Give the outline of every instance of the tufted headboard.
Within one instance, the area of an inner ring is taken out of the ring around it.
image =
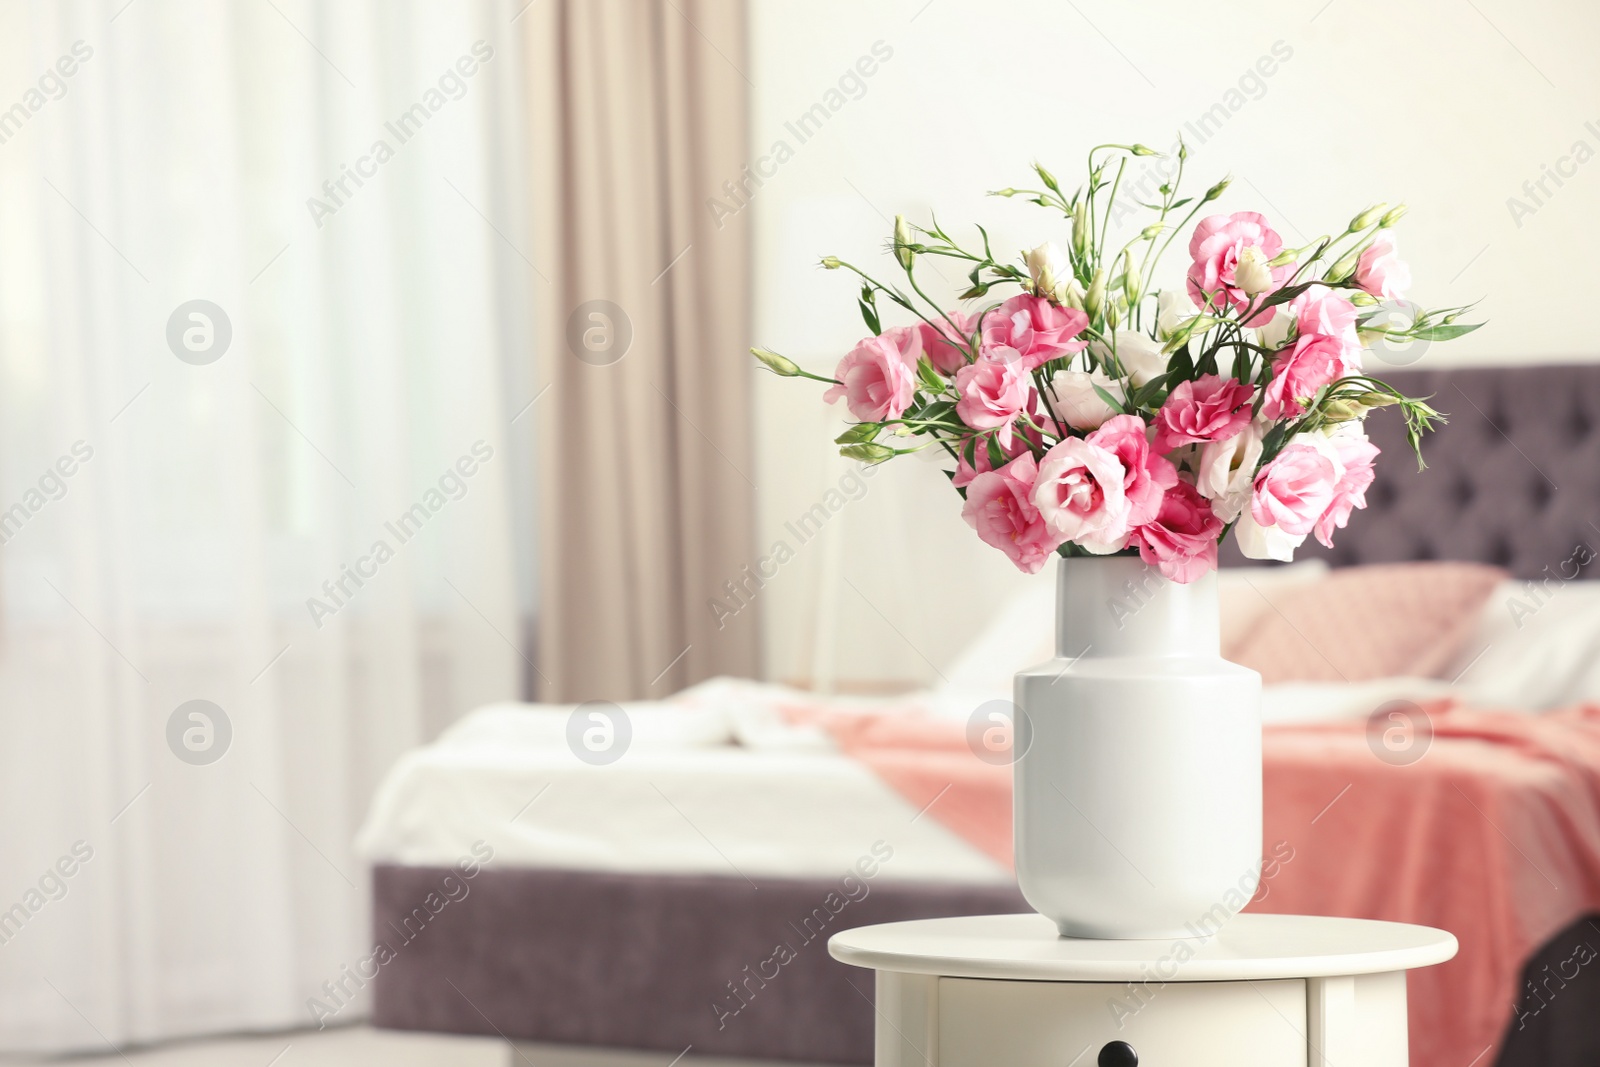
[[[1326,550],[1309,538],[1295,558],[1327,558],[1333,565],[1421,560],[1466,560],[1493,563],[1520,577],[1534,578],[1548,565],[1552,574],[1582,546],[1588,546],[1580,561],[1600,550],[1600,363],[1484,368],[1393,373],[1380,376],[1411,396],[1433,395],[1432,405],[1449,415],[1449,421],[1424,439],[1423,452],[1429,468],[1419,473],[1406,445],[1399,413],[1393,408],[1374,412],[1367,420],[1368,435],[1383,451],[1365,511],[1354,512],[1346,529],[1336,532],[1334,550]],[[1222,551],[1224,565],[1244,564],[1231,537]]]

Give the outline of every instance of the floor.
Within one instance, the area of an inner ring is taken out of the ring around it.
[[[714,1061],[693,1056],[589,1049],[520,1043],[515,1046],[501,1039],[390,1032],[360,1026],[334,1029],[183,1042],[149,1049],[63,1059],[0,1059],[7,1067],[89,1067],[118,1065],[122,1067],[702,1067]],[[715,1059],[715,1067],[756,1067],[746,1061]]]
[[[40,1065],[144,1067],[393,1067],[510,1067],[514,1057],[509,1045],[500,1039],[393,1033],[362,1027],[345,1027],[316,1031],[287,1032],[232,1038],[185,1041],[144,1049],[129,1049],[125,1053],[49,1059],[3,1059],[3,1064],[33,1067]],[[537,1067],[563,1067],[537,1061]]]

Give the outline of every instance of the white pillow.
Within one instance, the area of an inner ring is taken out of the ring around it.
[[[1501,584],[1487,602],[1477,629],[1458,657],[1441,674],[1447,680],[1457,679],[1463,698],[1475,706],[1513,710],[1542,711],[1586,701],[1600,700],[1600,581],[1552,579],[1544,583],[1509,580]]]

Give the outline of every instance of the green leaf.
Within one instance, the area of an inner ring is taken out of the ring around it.
[[[985,259],[992,261],[993,257],[990,247],[990,238],[985,228],[981,225],[977,225],[976,227],[982,237],[985,255]]]
[[[988,457],[991,469],[997,470],[1005,465],[1006,459],[994,435],[990,435],[985,438]]]
[[[1123,402],[1118,400],[1106,390],[1099,385],[1091,382],[1093,389],[1104,402],[1114,410],[1121,414],[1126,414],[1127,410]]]
[[[1188,346],[1186,344],[1172,354],[1168,364],[1169,370],[1166,376],[1166,383],[1169,391],[1180,383],[1194,378],[1194,362]]]
[[[1159,408],[1160,404],[1165,398],[1166,387],[1165,376],[1157,376],[1135,391],[1131,400],[1131,406],[1136,409],[1152,409]]]
[[[882,424],[873,422],[863,422],[851,426],[843,433],[835,438],[835,443],[840,445],[871,442],[882,429]]]
[[[1416,339],[1427,341],[1440,341],[1449,340],[1462,336],[1479,328],[1483,323],[1476,324],[1441,324],[1421,329],[1411,335]]]
[[[1285,286],[1268,295],[1260,304],[1256,305],[1253,314],[1257,314],[1262,311],[1293,300],[1313,286],[1324,283],[1317,281],[1312,281],[1290,286]]]
[[[1263,438],[1260,465],[1264,465],[1277,455],[1287,440],[1291,424],[1285,421],[1272,428]]]
[[[989,437],[984,438],[984,444],[989,452],[989,470],[997,470],[1006,465],[1005,453],[1000,450],[1000,442],[994,439],[994,434],[990,434]]]
[[[863,285],[858,301],[863,318],[867,326],[875,336],[882,333],[880,320],[875,304],[875,291],[868,285]]]
[[[955,491],[959,494],[964,501],[967,496],[967,491],[965,487],[955,487]],[[953,470],[947,470],[943,472],[947,478],[953,482],[957,472]]]

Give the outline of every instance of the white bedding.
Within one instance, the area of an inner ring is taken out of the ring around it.
[[[629,709],[636,742],[615,764],[593,767],[579,760],[564,743],[571,706],[497,706],[471,714],[434,744],[409,753],[385,776],[357,842],[359,852],[374,862],[442,866],[454,863],[480,838],[491,845],[498,865],[640,873],[719,874],[735,877],[831,877],[850,867],[880,840],[894,851],[881,868],[885,878],[975,883],[1008,883],[1010,873],[902,799],[864,766],[836,752],[820,733],[781,727],[765,702],[785,696],[780,688],[731,683],[746,699],[746,712],[736,717],[715,706],[693,710],[665,705]],[[673,739],[666,723],[650,724],[648,744],[638,744],[640,722],[658,715],[691,717],[697,724]],[[706,728],[720,714],[725,730]],[[744,746],[729,743],[736,732],[744,734]]]
[[[861,764],[838,753],[822,730],[787,726],[777,706],[816,697],[756,683],[717,680],[686,691],[669,701],[625,706],[634,734],[627,756],[610,766],[592,767],[566,747],[570,706],[494,705],[470,714],[433,744],[405,755],[384,779],[358,839],[358,850],[372,861],[417,865],[451,865],[481,839],[495,848],[495,864],[608,871],[792,877],[832,876],[883,840],[894,849],[885,877],[976,883],[1007,883],[1010,873],[909,804]],[[1363,717],[1388,700],[1454,695],[1469,704],[1536,711],[1600,697],[1600,583],[1570,583],[1533,598],[1523,583],[1508,582],[1489,599],[1477,634],[1447,674],[1458,682],[1396,677],[1354,684],[1299,684],[1267,687],[1263,715],[1269,724]],[[983,701],[1008,696],[1010,674],[1048,656],[1050,599],[1045,592],[1012,605],[948,672],[942,689],[908,698],[931,715],[963,719]],[[832,706],[872,708],[875,701],[840,699]]]

